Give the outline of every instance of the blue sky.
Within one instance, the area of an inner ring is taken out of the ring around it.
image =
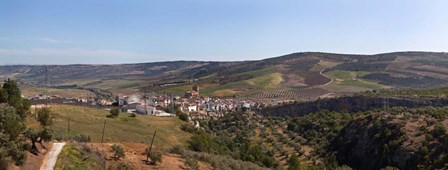
[[[448,1],[440,0],[270,0],[162,0],[158,1],[144,0],[51,0],[0,0],[0,64],[72,64],[79,63],[102,64],[186,60],[215,60],[219,61],[250,60],[273,57],[294,52],[314,51],[342,53],[371,54],[398,51],[448,51],[448,9]]]

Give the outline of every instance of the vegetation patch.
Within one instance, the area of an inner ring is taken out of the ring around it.
[[[70,143],[66,145],[65,145],[62,150],[58,157],[55,167],[55,170],[68,170],[89,169],[104,169],[105,161],[105,157],[99,153],[94,151],[85,144]]]

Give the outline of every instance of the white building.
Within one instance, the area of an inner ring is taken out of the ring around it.
[[[188,108],[188,112],[197,112],[198,110],[196,105],[188,105],[187,110]]]
[[[149,115],[154,115],[156,111],[156,108],[151,106],[145,105],[138,105],[136,108],[136,112],[140,114]]]

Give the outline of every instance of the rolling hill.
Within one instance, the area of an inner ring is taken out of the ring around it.
[[[97,88],[110,91],[117,94],[133,92],[144,89],[161,93],[173,93],[181,95],[194,84],[198,84],[201,88],[201,93],[210,96],[229,96],[298,99],[306,100],[318,97],[341,95],[355,92],[379,89],[396,88],[425,88],[442,86],[448,84],[448,54],[431,52],[399,52],[370,55],[360,55],[308,52],[304,53],[295,53],[263,60],[231,62],[179,61],[133,64],[103,65],[22,65],[0,66],[0,78],[10,78],[17,79],[32,86],[43,86],[46,74],[48,68],[50,84],[57,87],[88,88]]]

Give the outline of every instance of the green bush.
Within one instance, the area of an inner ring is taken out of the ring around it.
[[[172,147],[169,152],[173,154],[175,154],[182,155],[184,152],[184,148],[180,145],[176,145]]]
[[[181,112],[178,116],[180,120],[188,122],[189,120],[188,114],[182,113]]]
[[[109,118],[115,118],[119,116],[120,110],[116,108],[110,110],[110,114],[106,116]]]
[[[125,153],[123,148],[119,145],[115,144],[111,146],[112,151],[114,152],[114,156],[116,160],[118,160],[125,157]]]
[[[151,164],[155,165],[156,164],[158,163],[156,162],[162,162],[162,153],[159,151],[153,151],[149,152],[149,157],[151,160]]]
[[[435,126],[431,133],[433,136],[433,137],[437,138],[441,137],[446,134],[446,129],[443,125],[439,124],[435,125]]]
[[[295,154],[293,154],[288,161],[288,170],[300,170],[301,168],[300,162],[298,156]]]

